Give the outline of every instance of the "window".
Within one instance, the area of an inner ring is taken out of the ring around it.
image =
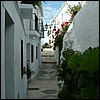
[[[31,45],[31,64],[33,61],[33,45]]]
[[[56,26],[54,26],[54,29],[56,29]]]
[[[38,26],[38,18],[35,13],[35,30],[38,32],[39,31]]]
[[[62,14],[62,21],[63,19],[63,12]]]
[[[21,40],[21,77],[23,77],[23,40]]]
[[[36,45],[36,59],[38,59],[38,47]]]

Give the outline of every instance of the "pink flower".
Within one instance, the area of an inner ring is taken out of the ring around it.
[[[65,25],[68,25],[68,22],[64,22]]]
[[[56,31],[56,29],[53,29],[53,31]]]
[[[62,29],[63,29],[65,25],[64,24],[63,22],[61,25]]]
[[[51,36],[54,38],[54,35]]]
[[[55,35],[58,35],[60,31],[60,29],[58,29],[55,33]]]

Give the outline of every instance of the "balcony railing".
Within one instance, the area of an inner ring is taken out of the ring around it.
[[[33,17],[33,19],[30,19],[30,25],[29,29],[31,30],[35,30],[35,31],[39,32],[38,23],[38,18],[34,12]]]
[[[30,33],[31,37],[35,35],[33,35],[34,34],[39,34],[42,39],[44,36],[44,32],[43,23],[42,19],[38,19],[38,18],[35,13],[33,16],[33,19],[30,19],[30,24],[29,28],[31,35]],[[33,33],[32,35],[32,30],[33,32]]]
[[[38,20],[39,24],[39,29],[40,37],[43,38],[44,38],[44,30],[43,23],[42,19],[40,19]]]

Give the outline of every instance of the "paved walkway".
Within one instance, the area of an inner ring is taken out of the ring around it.
[[[41,67],[39,72],[35,78],[29,82],[28,93],[28,95],[26,99],[58,99],[57,96],[59,88],[58,87],[58,83],[56,77],[56,64],[54,58],[54,51],[52,50],[46,49],[41,52],[42,58],[42,67]]]
[[[43,49],[42,53],[41,51],[42,58],[42,62],[46,63],[47,62],[53,62],[51,63],[55,62],[54,63],[56,62],[54,58],[54,52],[55,54],[54,50],[50,49]]]

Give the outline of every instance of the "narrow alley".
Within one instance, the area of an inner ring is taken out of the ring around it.
[[[1,57],[0,63],[1,67],[1,99],[99,99],[99,40],[99,1],[36,1],[27,0],[23,1],[1,1],[1,31],[0,38],[1,36],[0,43],[1,49],[0,53]]]
[[[50,49],[45,49],[42,51],[41,52],[42,59],[41,57],[42,62],[42,66],[37,75],[34,79],[29,82],[28,86],[28,90],[27,99],[59,99],[57,98],[58,90],[58,85],[56,77],[56,63],[54,57],[54,51]]]

